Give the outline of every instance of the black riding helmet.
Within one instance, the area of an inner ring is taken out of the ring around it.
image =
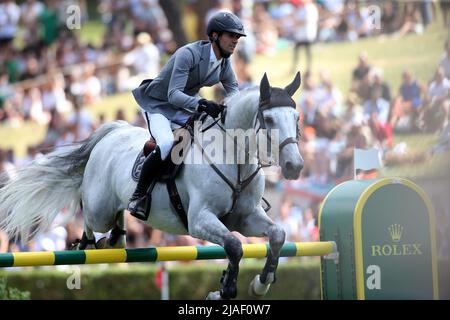
[[[215,32],[219,33],[226,32],[234,33],[238,34],[242,36],[246,36],[243,25],[238,17],[232,13],[228,12],[220,12],[212,16],[207,25],[207,33],[208,37],[211,37],[212,33]]]

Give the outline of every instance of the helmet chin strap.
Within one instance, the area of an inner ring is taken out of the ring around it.
[[[219,49],[221,56],[221,57],[226,59],[230,57],[231,54],[227,52],[224,51],[220,44],[219,37],[216,37],[214,41]]]

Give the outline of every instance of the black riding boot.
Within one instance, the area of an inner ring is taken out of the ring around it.
[[[155,177],[159,171],[162,163],[161,154],[159,147],[157,146],[153,152],[147,156],[143,163],[140,176],[135,190],[131,198],[127,208],[133,216],[137,218],[145,221],[149,217],[146,211],[147,205],[147,201],[152,201],[149,194],[147,198],[147,191]]]

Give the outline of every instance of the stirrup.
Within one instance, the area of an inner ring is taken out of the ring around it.
[[[138,219],[145,221],[147,221],[150,212],[148,204],[148,196],[144,196],[138,199],[132,200],[131,200],[128,206],[127,210],[129,211],[131,215]]]

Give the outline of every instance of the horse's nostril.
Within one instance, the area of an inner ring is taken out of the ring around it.
[[[287,162],[286,163],[286,169],[290,171],[294,171],[299,172],[303,169],[303,163],[294,164],[293,162],[289,161]]]
[[[294,164],[293,166],[292,162],[288,161],[287,163],[286,161],[286,169],[290,171],[294,170]]]

